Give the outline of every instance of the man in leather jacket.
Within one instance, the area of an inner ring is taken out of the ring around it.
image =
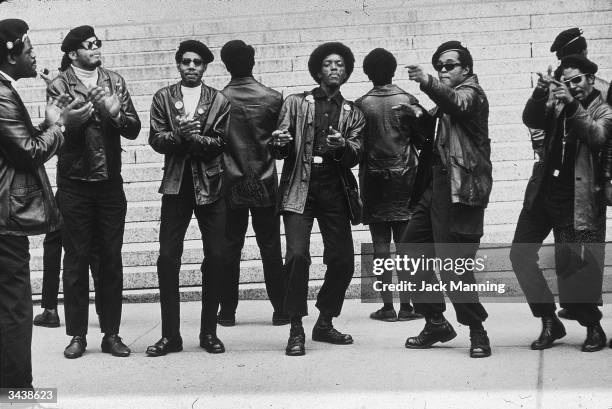
[[[271,146],[276,157],[284,160],[279,190],[279,209],[283,216],[287,245],[284,270],[288,284],[285,301],[286,312],[291,318],[291,328],[286,350],[287,356],[305,355],[305,336],[301,317],[308,315],[307,304],[310,257],[310,239],[314,218],[317,218],[324,245],[323,261],[327,266],[323,284],[318,294],[316,306],[321,312],[312,332],[312,340],[336,344],[350,344],[354,341],[349,334],[340,333],[332,326],[332,319],[340,314],[345,294],[354,272],[354,252],[350,221],[358,222],[359,210],[349,196],[354,178],[350,170],[360,159],[360,139],[365,123],[362,112],[340,95],[340,89],[353,71],[354,57],[350,49],[342,43],[334,42],[319,45],[310,56],[308,66],[311,76],[320,86],[311,91],[288,96],[284,102]]]
[[[207,46],[197,40],[187,40],[180,43],[175,58],[181,81],[161,89],[154,94],[151,111],[149,143],[156,152],[164,155],[164,174],[159,191],[162,195],[160,234],[160,251],[157,264],[162,322],[162,338],[153,345],[149,346],[146,351],[149,356],[159,356],[183,350],[183,341],[180,334],[180,307],[179,276],[184,237],[194,212],[202,236],[204,255],[202,266],[202,303],[200,337],[200,346],[210,353],[222,353],[226,350],[216,334],[220,287],[224,272],[226,208],[223,192],[224,182],[222,156],[225,144],[230,112],[229,102],[219,91],[203,84],[202,77],[208,65],[215,58]]]
[[[538,252],[540,245],[552,230],[555,237],[555,259],[560,299],[569,314],[587,329],[587,336],[582,346],[583,352],[595,352],[605,347],[606,336],[600,324],[602,315],[597,305],[601,297],[606,219],[606,208],[601,153],[612,136],[612,108],[604,102],[599,91],[594,88],[594,76],[598,66],[579,53],[563,57],[558,71],[561,81],[542,75],[523,112],[523,121],[527,127],[545,130],[541,160],[534,164],[534,170],[526,189],[524,205],[518,220],[510,256],[514,270],[534,316],[542,319],[542,333],[531,345],[531,349],[538,350],[550,348],[555,340],[562,338],[566,333],[564,326],[555,314],[554,298],[538,265]],[[551,107],[549,93],[554,102]]]
[[[432,64],[438,73],[438,80],[424,73],[420,66],[408,66],[409,78],[419,83],[422,91],[437,105],[431,112],[431,118],[437,123],[433,145],[423,148],[420,166],[429,183],[417,204],[402,241],[404,243],[426,243],[415,257],[425,256],[443,260],[474,259],[483,231],[484,210],[488,203],[492,184],[492,167],[490,159],[490,140],[488,136],[488,100],[473,71],[473,61],[469,50],[458,41],[449,41],[440,45],[432,57]],[[475,281],[473,269],[453,268],[440,270],[440,274],[447,293],[455,309],[458,322],[470,327],[470,356],[474,358],[488,357],[491,353],[490,342],[482,324],[487,317],[487,313],[479,300],[477,291],[451,291],[450,282],[472,285]],[[452,326],[444,317],[445,305],[443,292],[439,290],[422,289],[423,284],[439,284],[432,269],[424,268],[410,276],[417,283],[417,291],[412,293],[416,311],[424,315],[426,320],[425,327],[418,336],[407,338],[405,348],[419,349],[431,347],[435,342],[446,342],[457,336]]]
[[[274,310],[272,317],[273,325],[289,324],[289,318],[281,311],[284,294],[280,232],[280,217],[276,209],[278,193],[278,181],[275,161],[268,147],[282,104],[282,94],[261,84],[253,78],[252,71],[254,64],[254,48],[240,40],[232,40],[221,48],[221,58],[231,75],[231,80],[221,92],[231,103],[231,112],[224,156],[226,186],[227,220],[226,233],[228,250],[225,277],[220,297],[220,310],[218,320],[219,325],[234,325],[238,298],[241,252],[244,245],[250,211],[257,243],[260,250],[267,293]]]
[[[374,259],[389,259],[391,237],[397,244],[403,235],[410,219],[412,191],[415,183],[418,161],[417,147],[422,147],[423,134],[415,119],[402,110],[398,110],[398,105],[414,105],[419,103],[415,97],[391,82],[398,64],[393,54],[381,47],[371,51],[363,61],[363,71],[373,83],[374,87],[355,102],[365,115],[366,123],[362,145],[362,159],[359,170],[360,180],[360,191],[363,204],[363,223],[369,226],[374,248]],[[398,320],[402,322],[423,317],[419,314],[415,313],[410,303],[409,293],[403,290],[399,294],[401,304],[398,314],[393,307],[393,294],[389,291],[382,291],[383,307],[370,314],[370,318],[389,322]],[[376,278],[387,284],[391,283],[392,270],[387,269]]]
[[[64,127],[74,127],[87,120],[94,108],[89,103],[76,110],[74,102],[66,107],[69,98],[65,94],[49,101],[45,114],[45,121],[40,127],[34,127],[27,110],[13,84],[20,79],[36,77],[36,57],[28,35],[28,26],[24,21],[16,19],[0,20],[0,388],[32,388],[31,346],[32,334],[32,301],[29,264],[30,258],[28,236],[59,230],[62,222],[45,169],[44,163],[58,152],[64,142]]]
[[[100,249],[99,287],[96,295],[101,296],[100,329],[104,335],[101,346],[103,352],[122,357],[129,356],[130,350],[119,337],[121,319],[123,281],[122,248],[127,205],[121,175],[121,137],[135,140],[140,130],[141,124],[132,102],[124,80],[119,74],[101,67],[101,43],[91,26],[80,26],[71,30],[63,40],[61,48],[64,53],[61,72],[47,87],[48,98],[55,98],[58,94],[67,93],[77,102],[91,101],[96,109],[89,121],[81,126],[67,129],[65,135],[66,141],[59,154],[57,169],[58,203],[65,221],[62,239],[65,252],[63,277],[66,332],[72,338],[63,355],[70,359],[82,356],[87,346],[89,299],[89,267],[94,249]]]

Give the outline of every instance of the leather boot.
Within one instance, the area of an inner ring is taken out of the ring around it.
[[[602,349],[606,346],[606,335],[604,331],[599,322],[593,325],[587,326],[587,336],[582,346],[581,350],[584,352],[594,352],[598,351]]]
[[[434,320],[430,317],[426,317],[426,322],[425,326],[419,335],[407,338],[405,345],[406,348],[415,349],[424,349],[429,348],[434,344],[438,342],[446,342],[455,338],[457,334],[451,324],[443,317],[439,318],[438,320]]]
[[[538,338],[531,345],[531,350],[539,350],[546,349],[552,347],[554,341],[562,338],[566,335],[566,331],[563,325],[556,315],[542,317],[542,330]]]

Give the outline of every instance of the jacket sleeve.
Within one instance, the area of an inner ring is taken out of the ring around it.
[[[111,121],[114,126],[119,129],[119,133],[124,137],[132,140],[136,139],[141,129],[141,123],[132,101],[124,79],[120,76],[117,75],[115,87],[120,86],[122,91],[117,92],[121,102],[120,117],[118,123]]]
[[[162,93],[159,92],[154,95],[150,112],[150,129],[148,141],[150,146],[157,152],[163,154],[172,154],[186,149],[185,148],[180,138],[172,129],[170,121],[164,108],[165,106]]]
[[[353,106],[353,111],[350,118],[350,122],[347,127],[346,132],[343,136],[346,140],[345,146],[341,154],[335,158],[343,167],[351,168],[359,163],[361,158],[361,151],[363,134],[366,122],[363,112],[355,106]]]
[[[53,156],[62,146],[64,138],[60,129],[56,124],[42,131],[29,127],[25,117],[27,113],[23,111],[17,100],[9,95],[0,95],[0,150],[7,161],[11,163],[16,169],[25,170],[33,169],[43,164]]]
[[[272,157],[277,160],[286,159],[294,146],[295,138],[295,97],[289,96],[283,103],[279,115],[276,129],[283,130],[288,130],[293,138],[292,141],[283,147],[275,146],[272,139],[268,146],[269,146]]]
[[[429,79],[428,83],[420,86],[421,90],[426,93],[429,97],[439,108],[443,112],[453,116],[468,116],[477,112],[479,106],[482,102],[483,96],[474,87],[468,86],[459,87],[455,89],[446,85],[429,75]]]
[[[543,93],[535,89],[532,95],[528,100],[522,114],[522,118],[523,122],[527,127],[537,129],[547,129],[547,114],[546,106],[548,98],[548,92]]]
[[[190,146],[189,151],[194,155],[202,157],[206,160],[208,160],[222,154],[225,147],[225,140],[229,127],[230,109],[231,107],[229,101],[220,93],[218,93],[212,106],[209,115],[215,114],[209,130],[203,130],[204,135],[198,135],[190,141]]]
[[[603,112],[596,118],[591,114],[575,99],[575,112],[567,118],[567,126],[571,129],[572,135],[578,138],[590,148],[596,151],[600,151],[605,145],[612,131],[612,110],[606,104],[600,108]],[[566,109],[570,109],[569,105]]]

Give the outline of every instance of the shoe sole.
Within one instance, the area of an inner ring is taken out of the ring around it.
[[[335,342],[331,340],[325,338],[319,337],[317,336],[316,338],[313,334],[312,339],[313,341],[329,343],[329,344],[338,345],[348,345],[353,344],[354,341],[352,340],[349,342]]]
[[[288,356],[303,356],[305,355],[305,351],[293,352],[285,351],[285,354]]]
[[[370,319],[379,321],[390,322],[395,322],[399,320],[396,318],[377,318],[370,316]]]
[[[235,322],[221,321],[217,321],[218,325],[220,325],[224,327],[232,327],[236,325]]]
[[[155,357],[164,356],[170,353],[182,352],[183,351],[183,347],[180,347],[180,350],[179,348],[167,350],[164,353],[150,352],[148,350],[145,352],[147,356],[151,357]]]
[[[218,354],[225,353],[225,349],[218,350],[214,350],[208,349],[204,347],[200,347],[203,349],[208,353],[213,354]]]
[[[398,317],[397,321],[403,321],[401,322],[416,320],[422,319],[425,317],[421,316],[419,317],[412,317],[400,318]]]
[[[437,340],[433,342],[420,346],[415,346],[407,344],[405,344],[405,347],[409,349],[426,349],[430,348],[435,344],[438,342],[444,343],[449,341],[453,339],[458,335],[456,333],[453,329],[453,332],[443,338]]]
[[[80,354],[68,355],[65,352],[64,354],[65,358],[70,359],[74,359],[82,357],[83,355],[86,351],[82,351],[84,352]]]
[[[35,326],[50,328],[56,328],[60,327],[60,323],[59,322],[57,323],[33,323],[34,327]]]
[[[491,356],[491,352],[490,351],[486,353],[482,353],[474,354],[470,353],[470,357],[473,358],[477,359],[482,358],[490,357]]]
[[[596,349],[587,349],[581,348],[581,352],[586,352],[588,353],[593,352],[597,352],[603,350],[606,346],[606,344],[604,344],[604,345]]]

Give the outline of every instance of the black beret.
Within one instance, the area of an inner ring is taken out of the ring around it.
[[[86,25],[82,25],[74,28],[68,32],[62,43],[61,47],[61,51],[65,52],[65,53],[79,49],[81,47],[81,43],[89,38],[93,37],[97,37],[92,26]]]
[[[382,48],[376,48],[366,55],[363,61],[363,68],[364,72],[368,77],[377,75],[388,76],[394,73],[397,67],[397,62],[392,53]]]
[[[2,54],[8,53],[16,47],[16,45],[19,50],[22,46],[22,40],[25,34],[27,34],[29,27],[25,21],[18,19],[5,19],[0,21],[0,47],[2,47]]]
[[[347,75],[346,79],[347,81],[353,71],[355,59],[353,54],[349,47],[339,42],[329,42],[319,45],[311,54],[308,63],[308,69],[313,79],[318,83],[321,83],[318,75],[321,70],[321,66],[324,58],[332,54],[337,54],[343,57],[345,66],[346,74]]]
[[[181,42],[177,51],[175,55],[175,59],[178,64],[182,58],[183,54],[187,52],[193,52],[199,55],[202,59],[204,64],[208,64],[214,60],[214,56],[207,46],[201,42],[197,40],[186,40]]]
[[[471,73],[473,66],[473,60],[470,52],[467,48],[462,45],[460,41],[452,40],[441,44],[434,53],[432,57],[431,62],[434,67],[438,61],[439,57],[444,53],[448,51],[454,51],[458,52],[461,58],[462,63],[466,65],[470,70]]]
[[[584,74],[595,74],[598,70],[598,65],[591,61],[581,54],[572,54],[562,58],[559,68],[562,70],[568,68],[575,68],[580,70]]]
[[[554,52],[558,51],[581,38],[582,30],[578,28],[572,28],[563,31],[557,35],[552,44],[550,48],[550,52]]]
[[[254,65],[254,58],[255,50],[251,45],[247,45],[243,40],[232,40],[223,45],[220,53],[221,59],[230,73],[241,72],[248,74],[252,69]]]

